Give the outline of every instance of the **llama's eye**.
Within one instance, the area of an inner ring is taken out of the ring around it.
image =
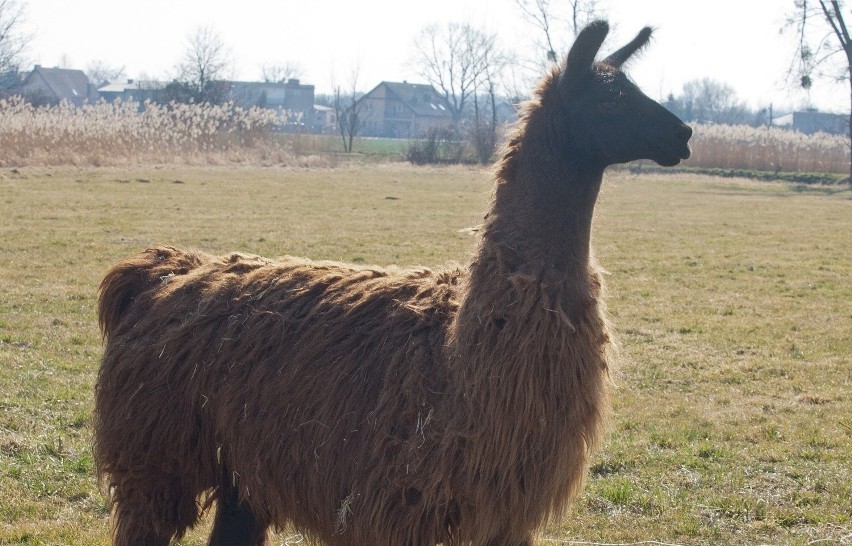
[[[600,104],[603,109],[612,109],[616,107],[621,103],[625,96],[623,89],[615,88],[610,90],[603,99]]]

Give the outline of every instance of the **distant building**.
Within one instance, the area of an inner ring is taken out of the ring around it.
[[[453,119],[445,99],[439,95],[431,85],[391,82],[383,81],[357,101],[361,104],[361,115],[364,122],[363,136],[377,136],[395,138],[411,138],[418,137],[431,128],[447,127],[453,124]]]
[[[835,114],[813,111],[806,111],[802,112],[794,112],[792,126],[794,130],[807,134],[812,134],[818,132],[823,132],[833,134],[844,134],[848,132],[849,128],[849,117],[844,115]]]
[[[314,103],[314,85],[303,84],[297,79],[290,79],[285,82],[223,82],[228,88],[226,93],[229,100],[245,108],[258,107],[287,112],[286,126],[291,130],[315,131],[325,120],[317,118]]]
[[[113,102],[117,100],[124,102],[134,102],[143,103],[147,101],[156,102],[160,102],[163,90],[165,89],[166,83],[157,81],[141,81],[129,79],[124,82],[113,82],[105,84],[98,88],[98,92],[101,98],[108,102]]]
[[[291,79],[285,82],[261,82],[219,81],[213,82],[220,93],[220,100],[231,102],[246,109],[256,107],[274,110],[283,115],[286,111],[286,117],[281,117],[281,130],[320,132],[324,131],[328,125],[334,123],[332,114],[330,122],[327,111],[314,105],[314,86],[303,84],[297,79]],[[143,103],[148,100],[158,103],[181,99],[168,93],[169,83],[153,81],[135,81],[131,79],[124,82],[112,82],[97,89],[103,99],[110,102],[117,100],[125,102],[133,101]]]
[[[26,76],[20,88],[20,93],[35,103],[52,104],[57,104],[64,101],[77,106],[98,101],[100,97],[95,86],[90,83],[88,78],[84,72],[80,70],[56,68],[45,68],[39,65],[35,65],[34,69]]]
[[[315,132],[322,133],[335,133],[337,130],[337,118],[335,109],[329,106],[315,104],[313,108],[314,112],[315,128]]]
[[[849,116],[815,111],[816,110],[806,110],[808,111],[793,112],[777,118],[773,121],[773,125],[783,127],[809,135],[819,132],[831,134],[848,134],[849,128]]]

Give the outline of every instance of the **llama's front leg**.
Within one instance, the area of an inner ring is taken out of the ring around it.
[[[213,529],[210,536],[208,546],[265,546],[268,525],[259,520],[245,503],[240,503],[237,493],[232,487],[224,498],[220,498],[217,502],[217,509]]]

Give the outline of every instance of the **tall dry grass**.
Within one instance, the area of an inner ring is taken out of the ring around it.
[[[292,158],[292,150],[274,139],[270,129],[278,122],[274,111],[257,108],[245,109],[229,103],[221,105],[172,103],[167,105],[148,103],[142,105],[132,102],[99,103],[77,107],[64,103],[54,106],[32,106],[18,96],[0,100],[0,166],[49,165],[125,165],[155,163],[213,163],[264,160],[287,162]]]
[[[18,97],[0,100],[0,167],[42,165],[115,166],[119,165],[252,163],[309,166],[333,166],[339,159],[339,140],[329,135],[283,135],[271,131],[280,121],[272,110],[257,108],[245,109],[235,105],[183,104],[125,103],[98,103],[77,108],[65,103],[55,106],[33,106]],[[777,128],[697,124],[692,142],[693,154],[686,164],[694,167],[786,172],[848,173],[850,159],[849,140],[844,136],[818,134],[809,136]]]
[[[845,136],[820,133],[808,135],[775,127],[758,127],[703,124],[698,124],[693,127],[695,131],[691,144],[693,154],[684,165],[708,168],[741,169],[776,172],[848,173],[850,160],[849,138]]]

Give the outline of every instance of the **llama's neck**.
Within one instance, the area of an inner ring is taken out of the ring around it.
[[[472,408],[469,414],[461,411],[456,420],[475,418],[456,426],[469,434],[483,433],[482,415],[497,416],[493,422],[507,424],[502,429],[485,433],[514,439],[517,445],[526,445],[529,434],[564,435],[571,439],[554,445],[570,444],[580,452],[596,441],[606,366],[607,326],[599,301],[601,281],[592,259],[590,244],[593,210],[604,169],[585,169],[568,160],[563,149],[538,151],[542,146],[525,146],[516,142],[499,166],[494,201],[485,223],[477,251],[461,290],[458,311],[448,326],[448,350],[451,374],[457,374],[458,395]],[[542,466],[564,461],[563,454],[545,450],[538,454]]]
[[[473,342],[490,316],[500,329],[513,325],[519,336],[534,314],[539,313],[538,320],[544,323],[556,317],[570,329],[584,321],[590,312],[595,314],[600,288],[600,280],[593,265],[590,244],[594,206],[600,189],[604,167],[589,164],[580,146],[566,138],[565,128],[555,126],[557,117],[537,103],[532,105],[515,137],[510,142],[496,170],[497,183],[491,210],[486,218],[476,255],[471,264],[466,286],[462,292],[459,311],[450,332],[460,341],[465,335]]]
[[[494,246],[503,249],[508,268],[526,267],[543,268],[564,276],[566,282],[576,284],[579,291],[587,280],[591,254],[590,243],[594,208],[602,180],[603,168],[584,164],[572,143],[555,138],[547,116],[533,116],[529,118],[524,133],[515,141],[497,170],[498,181],[493,204],[485,225],[482,242],[483,247]]]
[[[510,249],[517,259],[528,262],[541,262],[567,273],[585,269],[590,259],[590,244],[594,206],[601,181],[601,173],[562,172],[543,183],[535,172],[521,172],[513,179],[501,181],[495,195],[495,200],[484,227],[483,244],[495,244]],[[546,168],[544,162],[536,162],[536,171]]]

